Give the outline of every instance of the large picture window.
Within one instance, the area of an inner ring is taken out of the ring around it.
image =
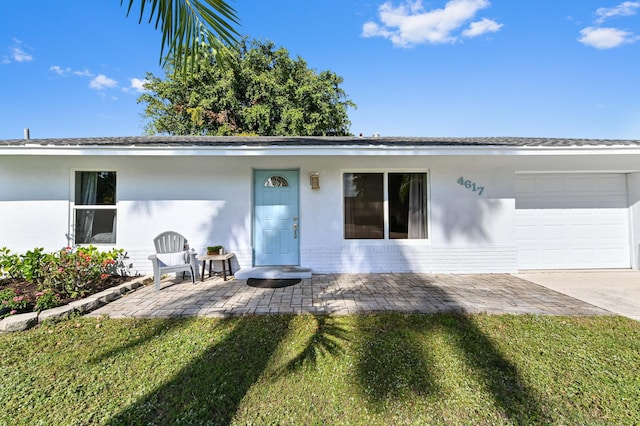
[[[345,239],[427,239],[427,173],[343,173],[344,209],[344,225]]]
[[[75,184],[73,214],[75,240],[75,244],[116,244],[116,172],[100,171],[75,171]]]

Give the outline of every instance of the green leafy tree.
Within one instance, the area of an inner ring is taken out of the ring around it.
[[[199,56],[197,70],[187,75],[178,75],[170,64],[165,67],[166,79],[162,80],[148,73],[145,88],[148,92],[140,96],[137,102],[146,104],[144,117],[150,119],[146,127],[147,134],[194,135],[260,135],[283,136],[316,136],[349,135],[350,122],[347,113],[347,107],[356,107],[340,86],[344,79],[329,71],[317,72],[309,68],[302,58],[292,59],[286,49],[275,47],[273,42],[252,41],[249,45],[245,38],[233,52],[234,57],[225,68],[216,65],[216,56],[203,51]]]
[[[230,57],[229,47],[238,43],[235,37],[239,35],[232,25],[238,24],[238,19],[233,8],[222,0],[128,0],[127,17],[135,4],[139,2],[140,22],[145,18],[145,9],[148,13],[149,24],[155,20],[155,27],[162,30],[162,43],[160,57],[162,58],[166,47],[168,56],[175,60],[175,67],[183,73],[197,65],[194,59],[201,51],[210,51],[217,57],[219,62],[223,62]],[[121,0],[121,7],[126,1]]]

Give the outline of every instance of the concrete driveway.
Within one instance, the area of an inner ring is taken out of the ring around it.
[[[615,313],[640,321],[640,271],[634,270],[592,270],[588,271],[529,271],[512,275],[575,298]]]

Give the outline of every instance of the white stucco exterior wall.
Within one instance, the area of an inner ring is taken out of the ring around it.
[[[54,161],[50,158],[42,157],[0,157],[0,246],[6,246],[14,252],[21,253],[41,246],[48,251],[57,250],[67,245],[69,209],[69,167],[63,160]]]
[[[513,225],[513,200],[509,169],[485,177],[479,169],[468,176],[486,183],[486,189],[481,197],[456,183],[461,170],[470,170],[469,165],[441,158],[395,157],[263,157],[259,158],[173,157],[77,157],[15,157],[10,161],[2,157],[2,200],[3,218],[1,226],[3,238],[13,251],[22,252],[38,246],[54,251],[67,245],[72,197],[73,171],[78,170],[112,170],[117,172],[117,247],[127,250],[137,269],[144,273],[150,272],[151,264],[146,258],[153,250],[152,239],[162,231],[174,230],[186,236],[192,247],[202,253],[207,245],[220,244],[237,253],[237,267],[252,266],[252,174],[254,169],[296,169],[300,171],[300,242],[301,264],[318,272],[375,272],[442,271],[460,272],[481,271],[493,272],[514,270],[515,250],[510,229]],[[428,240],[343,240],[342,173],[350,171],[404,171],[428,171],[430,183],[430,234]],[[313,192],[308,183],[310,170],[320,172],[321,189]]]
[[[514,222],[514,206],[512,180],[513,172],[498,160],[492,160],[494,168],[499,170],[492,177],[477,169],[467,177],[462,171],[474,170],[459,160],[439,157],[333,157],[301,159],[301,200],[303,227],[301,252],[303,265],[307,265],[319,272],[359,272],[364,271],[387,272],[391,271],[402,272],[416,271],[425,272],[469,272],[473,271],[496,272],[514,271],[516,267],[514,236],[511,228]],[[425,240],[345,240],[343,226],[342,173],[360,171],[378,172],[411,171],[425,171],[429,174],[430,223],[429,238]],[[457,184],[457,179],[462,176],[469,178],[476,176],[482,182],[487,182],[482,196]],[[308,187],[308,171],[320,172],[321,190],[312,192]]]
[[[112,170],[117,172],[117,247],[127,250],[138,271],[148,274],[152,268],[147,256],[153,252],[153,238],[162,231],[173,230],[186,236],[193,248],[202,253],[208,245],[221,244],[238,255],[234,268],[252,266],[252,190],[254,169],[296,169],[300,176],[300,264],[318,273],[341,272],[513,272],[517,270],[517,249],[515,241],[515,199],[514,174],[520,171],[599,171],[633,167],[633,160],[619,157],[522,157],[491,155],[409,155],[223,156],[155,156],[139,154],[124,156],[19,156],[0,156],[0,245],[20,253],[38,246],[53,251],[67,245],[66,235],[69,231],[74,170]],[[381,172],[408,171],[429,173],[429,238],[425,240],[344,240],[342,173],[359,171]],[[640,172],[628,173],[629,210],[631,217],[634,267],[638,267],[638,248],[640,244]],[[482,195],[458,184],[460,176],[484,188]],[[320,172],[320,189],[315,191],[309,187],[310,171]]]

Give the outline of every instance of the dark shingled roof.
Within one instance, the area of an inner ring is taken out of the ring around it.
[[[311,146],[318,147],[347,146],[412,147],[555,147],[584,147],[621,146],[640,147],[640,140],[575,139],[508,137],[465,137],[459,138],[449,137],[445,138],[423,137],[284,137],[267,136],[247,137],[193,136],[137,136],[135,137],[101,137],[79,138],[25,139],[0,140],[0,147],[12,146],[39,145],[45,147],[63,146],[68,147],[96,146],[131,147],[256,147],[283,146]]]

